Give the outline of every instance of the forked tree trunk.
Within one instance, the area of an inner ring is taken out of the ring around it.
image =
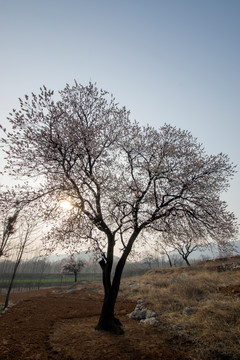
[[[111,269],[111,265],[109,268],[106,263],[103,267],[103,262],[101,265],[103,269],[103,275],[104,295],[104,299],[102,308],[100,316],[96,330],[101,330],[115,333],[116,334],[122,334],[124,333],[121,322],[115,317],[114,311],[117,298],[119,289],[121,276],[120,269],[116,267],[116,270],[113,282],[111,284],[109,269]]]
[[[111,282],[111,273],[113,262],[113,253],[114,241],[111,242],[112,246],[108,248],[108,255],[106,260],[101,260],[99,263],[102,269],[103,273],[103,277],[102,277],[104,289],[104,300],[101,313],[98,324],[96,327],[96,330],[101,330],[105,331],[112,332],[119,335],[124,333],[121,322],[115,317],[114,310],[120,286],[121,278],[124,267],[128,256],[132,248],[132,246],[140,231],[140,229],[136,229],[130,238],[128,244],[125,249],[121,257],[118,262],[116,267],[114,276]],[[114,238],[110,239],[114,240]]]
[[[114,312],[115,305],[116,301],[116,297],[111,290],[110,293],[106,294],[105,292],[104,300],[102,308],[100,317],[98,323],[96,327],[97,330],[101,330],[111,332],[117,334],[122,334],[124,333],[121,322],[115,317]]]

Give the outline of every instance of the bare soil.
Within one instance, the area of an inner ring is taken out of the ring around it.
[[[0,360],[76,360],[119,359],[123,360],[138,359],[150,359],[177,360],[190,359],[187,355],[190,344],[185,343],[181,340],[167,332],[164,324],[154,327],[141,325],[127,316],[135,307],[136,302],[119,297],[116,307],[116,315],[124,325],[125,334],[121,336],[95,330],[102,304],[102,292],[100,283],[90,283],[71,289],[64,289],[56,288],[12,294],[10,300],[12,305],[0,318]],[[0,294],[0,302],[4,302],[4,296]]]

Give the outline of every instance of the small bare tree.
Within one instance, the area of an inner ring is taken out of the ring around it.
[[[189,257],[194,251],[203,249],[207,247],[209,243],[209,237],[207,233],[203,230],[202,226],[192,221],[188,221],[184,218],[177,218],[172,221],[168,226],[165,231],[160,234],[162,239],[161,243],[161,247],[164,252],[167,256],[171,267],[172,260],[171,262],[169,252],[170,250],[166,251],[166,249],[170,249],[173,251],[177,251],[187,265],[190,266]],[[222,244],[225,243],[224,239],[221,239],[221,233],[219,233],[218,244]]]
[[[3,312],[7,309],[12,288],[18,268],[21,262],[24,251],[27,245],[29,245],[30,236],[32,233],[36,224],[30,219],[26,217],[22,217],[21,220],[20,224],[18,224],[17,233],[17,240],[16,242],[17,252],[13,251],[16,258],[11,279],[9,284],[7,293],[3,309]]]
[[[163,241],[159,242],[158,246],[160,255],[165,256],[165,254],[168,260],[169,266],[169,267],[173,267],[172,260],[170,254],[171,250],[167,244],[162,240]]]
[[[85,265],[85,263],[83,260],[79,259],[74,259],[74,257],[72,254],[70,258],[71,259],[62,265],[61,270],[62,273],[66,272],[69,273],[73,273],[74,275],[74,281],[77,282],[77,278],[78,274],[82,269]]]

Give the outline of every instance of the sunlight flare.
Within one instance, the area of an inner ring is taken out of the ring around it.
[[[73,207],[72,203],[68,200],[64,200],[66,199],[60,201],[60,206],[63,210],[67,211],[72,209]]]

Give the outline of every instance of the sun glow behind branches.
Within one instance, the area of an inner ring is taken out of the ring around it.
[[[73,206],[69,200],[64,200],[66,199],[60,201],[60,206],[62,210],[67,211],[71,210],[73,207]]]

